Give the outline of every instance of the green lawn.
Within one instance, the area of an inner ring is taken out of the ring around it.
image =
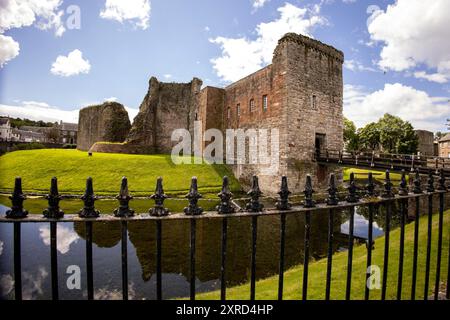
[[[367,250],[364,244],[354,247],[352,282],[352,290],[351,299],[364,299],[366,259]],[[322,259],[309,264],[308,299],[315,300],[325,299],[326,270],[327,259]],[[333,255],[333,261],[331,291],[331,299],[345,299],[347,262],[348,252],[340,252]],[[391,231],[389,255],[387,299],[396,299],[397,285],[400,229]],[[406,225],[402,299],[410,299],[411,287],[414,228],[414,223]],[[417,279],[416,299],[422,299],[424,294],[424,287],[427,229],[427,217],[423,216],[420,220],[419,241],[419,251]],[[284,285],[284,299],[301,299],[303,266],[296,266],[285,272]],[[256,299],[277,299],[278,285],[278,275],[256,282]],[[430,283],[428,295],[433,293],[436,270],[438,215],[434,214],[433,220]],[[449,236],[450,210],[444,213],[443,251],[441,269],[441,281],[445,281],[447,276],[447,269]],[[227,299],[249,299],[250,287],[248,283],[243,285],[227,289]],[[382,274],[383,266],[384,244],[384,236],[376,239],[372,263],[379,266]],[[197,295],[197,299],[219,299],[221,292],[216,291]],[[370,299],[380,299],[382,290],[371,290]]]
[[[343,175],[343,180],[345,181],[349,181],[350,173],[353,172],[356,180],[366,180],[369,172],[372,172],[373,176],[374,179],[380,182],[384,182],[385,176],[385,171],[371,170],[352,168],[344,168]],[[390,177],[391,181],[399,182],[401,179],[401,174],[397,173],[390,173]],[[406,175],[407,180],[409,179],[408,175]]]
[[[183,193],[189,189],[190,181],[192,176],[197,176],[200,190],[205,193],[211,192],[215,193],[220,190],[223,176],[227,174],[230,178],[232,190],[237,191],[240,187],[233,175],[225,165],[211,165],[205,164],[197,165],[185,164],[177,165],[173,164],[170,155],[142,155],[99,153],[95,153],[90,157],[84,152],[76,150],[58,149],[41,149],[10,152],[0,156],[0,191],[10,192],[14,184],[14,177],[21,176],[24,192],[36,192],[47,193],[50,185],[50,178],[57,176],[60,193],[74,193],[79,194],[84,191],[86,178],[90,176],[94,179],[94,191],[100,195],[116,195],[119,189],[121,176],[127,176],[129,183],[129,187],[133,195],[148,195],[154,190],[157,177],[162,176],[164,180],[164,186],[166,193],[172,194]]]

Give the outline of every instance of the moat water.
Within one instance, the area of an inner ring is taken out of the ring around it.
[[[48,223],[24,223],[22,227],[22,278],[24,299],[51,299],[50,253],[50,228]],[[129,222],[128,250],[129,293],[131,299],[154,299],[156,295],[156,245],[155,222],[150,221]],[[93,258],[95,299],[121,299],[121,231],[119,222],[95,222],[93,228]],[[58,258],[59,292],[61,299],[86,299],[85,254],[85,224],[81,222],[58,224]],[[189,221],[163,221],[162,252],[162,283],[164,299],[189,296]],[[220,289],[221,220],[212,220],[199,220],[197,224],[196,287],[198,293]],[[227,287],[250,281],[251,237],[251,219],[246,217],[230,219],[228,224],[227,279]],[[267,216],[258,218],[257,261],[257,278],[263,278],[278,273],[279,241],[279,228],[280,220],[278,216]],[[0,223],[0,298],[7,299],[14,299],[13,280],[13,225],[8,223]],[[285,257],[285,269],[303,263],[304,214],[287,214]],[[328,212],[315,212],[312,216],[311,243],[311,259],[319,259],[327,256]],[[346,250],[346,237],[349,228],[348,211],[342,211],[335,214],[333,251]],[[355,216],[355,236],[366,239],[368,231],[367,210],[358,207]],[[80,267],[82,276],[80,289],[68,290],[66,284],[67,277],[66,270],[69,265],[76,265]],[[28,199],[25,206],[30,212],[39,213],[46,207],[46,201],[42,199]],[[60,205],[66,213],[76,213],[81,207],[81,200],[63,200]],[[375,239],[383,234],[384,213],[381,209],[375,217],[373,229]],[[102,212],[109,213],[118,206],[116,200],[98,200],[95,205]],[[131,206],[138,212],[146,212],[151,205],[148,200],[134,199]],[[173,211],[178,211],[188,203],[183,200],[166,200],[167,207]],[[4,215],[10,200],[0,195],[0,214]],[[217,203],[213,201],[203,200],[200,205],[207,210],[212,210]],[[396,227],[399,223],[393,214],[392,227]],[[271,201],[266,201],[266,207],[274,206]]]

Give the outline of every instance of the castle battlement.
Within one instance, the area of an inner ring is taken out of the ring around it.
[[[335,59],[342,63],[344,62],[344,53],[341,51],[329,45],[323,43],[319,41],[303,35],[294,33],[286,33],[279,41],[274,53],[276,55],[277,50],[280,45],[287,42],[292,42],[297,43],[306,47],[307,48],[317,51],[325,55]]]

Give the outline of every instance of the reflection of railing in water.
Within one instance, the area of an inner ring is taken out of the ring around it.
[[[245,210],[237,210],[232,203],[232,195],[228,186],[228,179],[224,177],[222,190],[219,194],[220,203],[217,207],[217,212],[204,212],[198,205],[198,200],[201,196],[198,192],[197,179],[193,177],[190,191],[186,196],[190,204],[184,209],[184,213],[170,214],[164,206],[165,195],[162,186],[162,179],[158,179],[156,189],[152,197],[155,201],[155,206],[149,210],[149,214],[135,214],[128,204],[132,198],[128,191],[126,177],[122,181],[121,189],[118,196],[119,206],[112,215],[100,215],[94,204],[96,199],[91,178],[87,180],[85,193],[81,198],[85,204],[78,215],[65,215],[59,208],[60,196],[57,189],[57,180],[53,177],[48,200],[48,207],[44,212],[44,216],[29,215],[23,206],[26,196],[22,193],[21,178],[16,178],[14,191],[11,197],[12,207],[7,212],[5,217],[0,217],[0,222],[9,222],[14,224],[14,260],[15,300],[22,299],[21,265],[21,223],[42,222],[50,222],[51,276],[53,299],[58,299],[57,249],[57,222],[79,222],[85,224],[86,241],[87,285],[88,299],[93,299],[93,258],[92,253],[93,233],[92,228],[94,222],[119,222],[121,226],[122,276],[122,298],[128,300],[128,269],[127,238],[129,223],[155,222],[156,246],[156,285],[157,299],[162,299],[161,275],[162,271],[162,246],[163,222],[168,223],[178,220],[186,221],[190,223],[189,242],[189,260],[190,298],[195,299],[196,262],[197,222],[209,223],[213,220],[221,221],[221,250],[220,263],[221,299],[226,300],[226,284],[228,225],[230,219],[251,217],[250,298],[255,299],[256,283],[256,268],[258,225],[258,218],[272,216],[280,216],[279,284],[278,293],[279,300],[283,298],[283,283],[285,266],[286,216],[304,215],[304,249],[302,298],[306,300],[308,292],[308,268],[310,257],[311,233],[311,215],[324,210],[328,213],[327,251],[326,299],[330,298],[335,213],[339,210],[349,210],[348,257],[346,291],[346,299],[350,299],[353,260],[354,226],[355,207],[368,207],[368,244],[373,242],[372,227],[376,206],[383,206],[385,210],[384,221],[385,243],[382,286],[382,299],[386,298],[389,250],[389,235],[392,217],[400,214],[400,249],[397,296],[401,297],[403,268],[404,230],[406,222],[408,201],[413,201],[415,205],[414,222],[415,220],[413,263],[412,299],[415,299],[417,268],[418,244],[418,222],[420,210],[420,199],[425,198],[428,205],[428,229],[425,286],[425,298],[429,289],[432,219],[434,194],[439,198],[439,217],[435,290],[436,300],[440,281],[439,277],[442,257],[442,245],[444,202],[448,189],[445,183],[445,174],[442,170],[436,187],[433,175],[429,175],[425,193],[422,187],[418,170],[414,180],[414,188],[409,192],[404,171],[397,195],[395,193],[387,170],[383,189],[380,196],[376,196],[372,175],[369,172],[364,198],[360,197],[353,174],[351,174],[346,199],[339,199],[334,175],[330,176],[328,195],[325,203],[316,203],[313,197],[312,178],[308,175],[306,181],[303,206],[292,206],[289,202],[289,193],[286,176],[282,178],[280,197],[275,209],[264,210],[260,200],[261,194],[256,175],[252,181],[252,187],[248,193],[250,198]],[[368,245],[367,258],[367,266],[371,265],[372,247]],[[393,204],[398,204],[399,210],[393,210]],[[366,300],[368,297],[368,290],[366,286]],[[447,298],[449,287],[447,278]]]

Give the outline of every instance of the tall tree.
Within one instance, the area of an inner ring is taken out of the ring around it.
[[[344,118],[344,133],[343,133],[345,145],[347,151],[355,151],[359,150],[359,139],[356,131],[356,127],[354,123],[350,120],[346,118]]]
[[[418,138],[415,132],[413,126],[409,122],[405,121],[398,117],[389,114],[385,114],[378,122],[378,126],[380,130],[380,142],[382,147],[384,151],[391,153],[416,153],[418,145]]]
[[[60,130],[58,129],[59,128],[55,126],[45,131],[45,135],[48,141],[55,143],[56,143],[59,141],[60,135]]]
[[[364,127],[359,129],[358,130],[359,141],[362,148],[368,150],[373,150],[377,149],[380,145],[380,131],[379,127],[377,123],[372,122],[368,124]]]
[[[398,153],[407,154],[412,154],[417,152],[419,143],[418,137],[413,127],[409,122],[405,122],[403,126],[403,130],[398,142],[397,147],[397,151]]]

